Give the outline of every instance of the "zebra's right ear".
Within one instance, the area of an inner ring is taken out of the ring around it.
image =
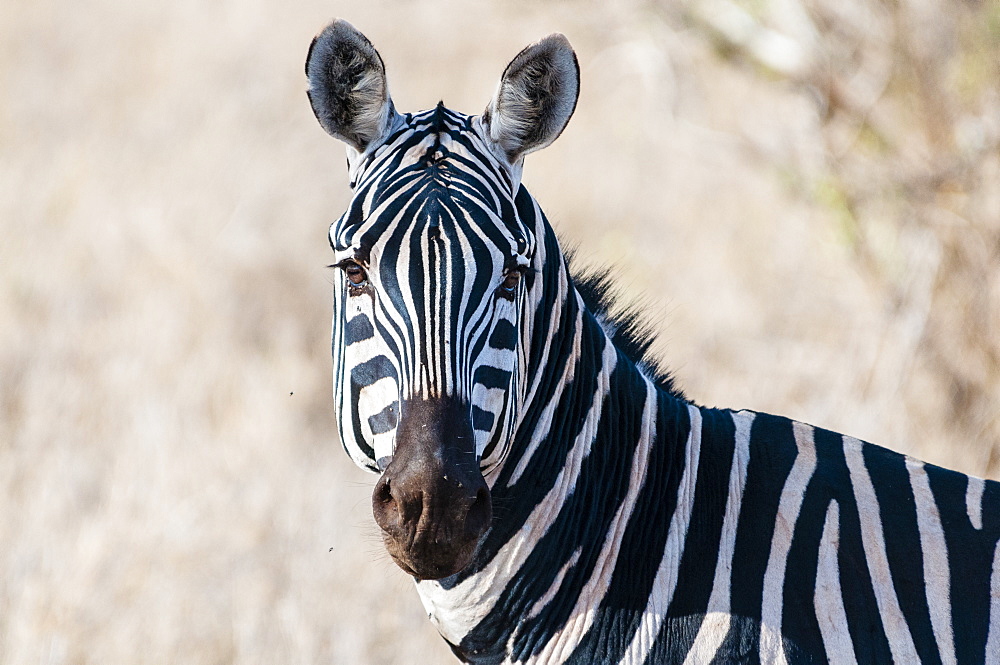
[[[396,115],[389,93],[384,65],[380,56],[368,39],[349,23],[341,19],[336,19],[314,38],[308,53],[305,68],[309,84],[308,96],[317,120],[327,132],[362,153],[385,136],[391,128]]]
[[[579,68],[575,53],[565,35],[556,33],[528,46],[509,63],[502,76],[497,92],[482,117],[484,124],[488,126],[490,138],[511,164],[516,164],[525,154],[546,147],[560,135],[574,112],[579,92]]]

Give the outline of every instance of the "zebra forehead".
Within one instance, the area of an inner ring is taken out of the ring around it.
[[[397,191],[385,191],[368,214],[346,215],[331,227],[331,242],[338,251],[351,249],[360,250],[364,257],[398,251],[408,244],[424,238],[463,246],[464,250],[455,255],[500,255],[505,264],[528,254],[533,233],[518,217],[512,204],[508,202],[496,209],[461,188],[446,183],[416,180]]]
[[[357,189],[349,210],[331,227],[330,240],[334,250],[360,249],[366,257],[376,245],[393,246],[412,238],[415,232],[461,237],[478,246],[491,246],[509,262],[519,256],[529,256],[533,243],[532,227],[519,217],[513,192],[497,186],[496,179],[487,175],[485,163],[474,161],[466,151],[450,148],[443,143],[429,146],[420,141],[421,158],[413,158],[413,150],[400,146],[394,149],[406,152],[403,158],[393,160],[391,153],[378,155],[390,165],[382,168]]]

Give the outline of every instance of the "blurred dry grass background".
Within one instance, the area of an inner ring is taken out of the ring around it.
[[[424,617],[410,583],[384,556],[368,508],[371,478],[353,468],[336,443],[329,394],[327,227],[348,201],[342,147],[319,130],[306,103],[302,65],[311,36],[336,14],[348,18],[371,38],[386,60],[397,108],[417,111],[443,98],[452,108],[475,113],[484,106],[505,63],[525,44],[557,29],[568,35],[579,53],[584,83],[577,115],[556,145],[528,159],[525,180],[560,231],[586,258],[619,266],[624,292],[641,300],[662,331],[657,346],[689,395],[701,403],[780,412],[974,474],[1000,477],[1000,4],[994,0],[750,0],[503,2],[193,2],[11,0],[0,15],[0,663],[453,663]]]

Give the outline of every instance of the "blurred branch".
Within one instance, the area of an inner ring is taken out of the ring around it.
[[[722,56],[807,90],[818,106],[820,140],[825,145],[826,172],[816,190],[819,204],[834,205],[851,226],[848,236],[863,272],[883,295],[895,323],[886,332],[883,349],[900,362],[878,362],[869,379],[884,389],[888,380],[901,390],[918,365],[930,372],[944,403],[924,416],[948,421],[981,449],[982,473],[996,475],[1000,467],[1000,274],[1000,3],[955,3],[944,0],[893,0],[888,2],[828,0],[690,0],[684,4],[685,19],[715,45]]]
[[[690,3],[687,9],[687,17],[693,23],[700,26],[719,44],[725,49],[737,52],[756,64],[771,72],[792,79],[804,78],[813,66],[811,49],[794,38],[764,25],[746,10],[731,0],[704,0]]]

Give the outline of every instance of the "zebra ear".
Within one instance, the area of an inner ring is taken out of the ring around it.
[[[557,33],[527,47],[510,62],[503,74],[497,91],[483,115],[483,122],[488,126],[490,138],[511,163],[515,163],[526,154],[549,145],[564,129],[575,109],[579,91],[579,68],[575,53],[564,35]]]
[[[305,69],[309,84],[308,96],[317,120],[326,131],[361,153],[387,134],[396,115],[389,95],[384,65],[380,56],[367,38],[346,21],[337,18],[314,38],[308,53]]]

